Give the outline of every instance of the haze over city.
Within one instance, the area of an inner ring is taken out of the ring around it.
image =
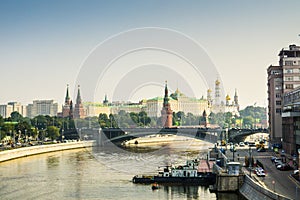
[[[233,95],[236,88],[238,92],[241,108],[254,104],[267,107],[267,67],[272,64],[278,65],[278,53],[283,47],[287,47],[291,44],[299,44],[299,29],[297,25],[299,17],[299,1],[253,1],[249,2],[231,1],[222,2],[212,1],[151,1],[147,2],[133,1],[86,1],[0,1],[0,40],[1,92],[0,103],[6,103],[10,101],[18,101],[25,104],[30,103],[34,99],[53,99],[62,104],[64,99],[66,84],[70,84],[71,95],[76,96],[77,78],[85,61],[93,50],[102,42],[115,35],[134,29],[146,27],[156,27],[171,30],[190,37],[202,47],[215,66],[218,72],[211,80],[221,79],[226,94]],[[136,101],[141,99],[162,96],[164,81],[151,87],[144,87],[131,95],[129,100]],[[199,91],[193,93],[186,88],[178,78],[167,77],[171,91],[175,91],[178,86],[182,93],[194,95],[198,98],[206,95],[205,84],[199,86]],[[113,95],[105,87],[93,96],[84,91],[86,86],[82,84],[82,95],[83,101],[103,101],[106,92],[110,101]],[[167,60],[175,59],[171,57],[163,57]],[[175,64],[171,61],[163,66]],[[193,74],[193,71],[186,71],[187,74]],[[122,80],[122,76],[116,78]],[[117,67],[115,72],[119,72]],[[123,60],[123,64],[127,62]]]

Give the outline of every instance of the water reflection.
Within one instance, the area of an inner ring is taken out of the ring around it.
[[[137,148],[132,151],[121,151],[114,148],[93,148],[56,152],[24,158],[2,163],[0,163],[0,195],[1,199],[106,199],[131,199],[170,199],[174,200],[179,199],[238,199],[238,197],[231,195],[227,196],[210,193],[207,187],[187,186],[165,186],[153,192],[150,185],[144,185],[134,184],[130,181],[134,175],[141,173],[156,173],[157,167],[169,162],[173,164],[182,164],[188,159],[199,155],[199,151],[181,151],[175,148],[168,146],[153,152],[151,148]],[[208,150],[202,150],[203,156]]]
[[[47,159],[47,163],[48,169],[54,168],[58,166],[59,166],[59,157],[55,156],[49,156]]]
[[[167,199],[179,198],[190,199],[200,199],[204,197],[205,196],[207,197],[213,195],[211,194],[210,193],[208,187],[192,186],[164,186],[163,188],[166,195]]]

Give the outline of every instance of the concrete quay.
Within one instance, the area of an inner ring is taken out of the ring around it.
[[[224,158],[224,164],[227,159],[231,161],[239,162],[241,167],[241,176],[243,173],[243,184],[239,187],[238,191],[246,198],[250,200],[261,199],[265,199],[269,200],[274,199],[299,199],[300,195],[300,185],[291,176],[291,172],[292,174],[294,170],[284,171],[277,170],[275,166],[271,161],[271,157],[275,155],[278,157],[282,157],[279,155],[277,155],[273,152],[267,150],[266,152],[257,152],[255,148],[243,147],[236,149],[236,152],[228,151],[228,149]],[[266,175],[265,177],[261,177],[256,175],[252,169],[250,174],[249,167],[242,167],[245,160],[245,156],[252,156],[255,163],[259,161],[259,162],[263,164]],[[225,180],[220,182],[219,186],[224,181],[223,188],[227,190],[226,186],[227,180]],[[222,186],[218,188],[222,193]],[[225,175],[224,179],[228,179]],[[226,171],[223,167],[223,172]]]
[[[16,149],[3,151],[0,152],[0,162],[3,162],[18,158],[30,156],[51,152],[67,150],[72,149],[77,149],[81,148],[90,147],[94,145],[94,141],[79,141],[79,142],[59,143],[58,144],[42,145],[28,147],[24,147]]]

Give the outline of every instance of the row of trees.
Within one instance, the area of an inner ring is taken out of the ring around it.
[[[92,128],[97,127],[103,127],[101,128],[109,127],[113,128],[124,127],[128,128],[131,127],[157,127],[161,125],[161,117],[155,118],[150,118],[144,110],[138,113],[128,113],[122,110],[116,115],[112,114],[108,115],[102,113],[97,117],[88,117],[84,119],[74,119],[45,116],[40,115],[31,119],[23,116],[17,112],[11,113],[10,117],[4,119],[4,118],[0,116],[0,138],[2,139],[7,136],[14,138],[23,138],[44,139],[46,136],[52,139],[56,139],[67,131],[76,131],[76,128],[88,127]],[[257,128],[260,123],[264,120],[266,120],[266,112],[265,108],[261,107],[248,106],[243,110],[240,111],[240,116],[234,116],[231,112],[223,113],[211,113],[207,118],[209,124],[216,124],[224,128],[230,128],[234,127],[239,128]],[[202,116],[196,116],[191,113],[178,112],[173,114],[173,126],[180,126],[199,125],[203,118]]]
[[[209,123],[213,124],[217,124],[222,127],[229,128],[261,128],[263,122],[267,120],[267,117],[266,108],[256,106],[248,106],[244,109],[240,111],[240,116],[233,115],[233,114],[229,112],[223,113],[210,113],[209,118],[208,116],[209,122]]]

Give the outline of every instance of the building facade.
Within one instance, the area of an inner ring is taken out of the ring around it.
[[[281,118],[282,110],[282,103],[283,87],[282,89],[283,81],[283,71],[281,66],[271,66],[273,65],[269,66],[267,71],[268,75],[268,84],[267,82],[268,90],[268,106],[269,114],[268,112],[269,123],[270,137],[271,141],[278,142],[280,142],[282,137],[282,116]]]
[[[270,135],[270,139],[275,142],[281,142],[286,143],[284,140],[290,137],[288,136],[291,133],[284,130],[288,130],[282,126],[283,124],[282,112],[283,108],[283,95],[287,94],[300,86],[300,47],[293,44],[289,46],[288,50],[283,48],[278,54],[279,58],[279,66],[269,66],[267,71],[268,75],[268,97],[269,119]],[[284,119],[285,121],[288,119]]]
[[[283,134],[282,137],[282,141],[283,149],[288,153],[292,155],[297,153],[297,149],[300,149],[300,88],[291,91],[284,94],[283,98],[283,102],[282,123],[282,130]]]
[[[24,106],[19,102],[8,102],[8,105],[11,105],[13,108],[13,112],[17,112],[23,116],[24,117],[26,117],[26,111],[25,106]]]
[[[27,116],[30,118],[32,118],[39,115],[43,115],[56,116],[58,111],[58,104],[53,100],[34,100],[33,103],[28,105],[27,108]]]
[[[7,118],[11,116],[10,115],[13,111],[13,106],[11,105],[0,105],[0,114],[3,118]]]

